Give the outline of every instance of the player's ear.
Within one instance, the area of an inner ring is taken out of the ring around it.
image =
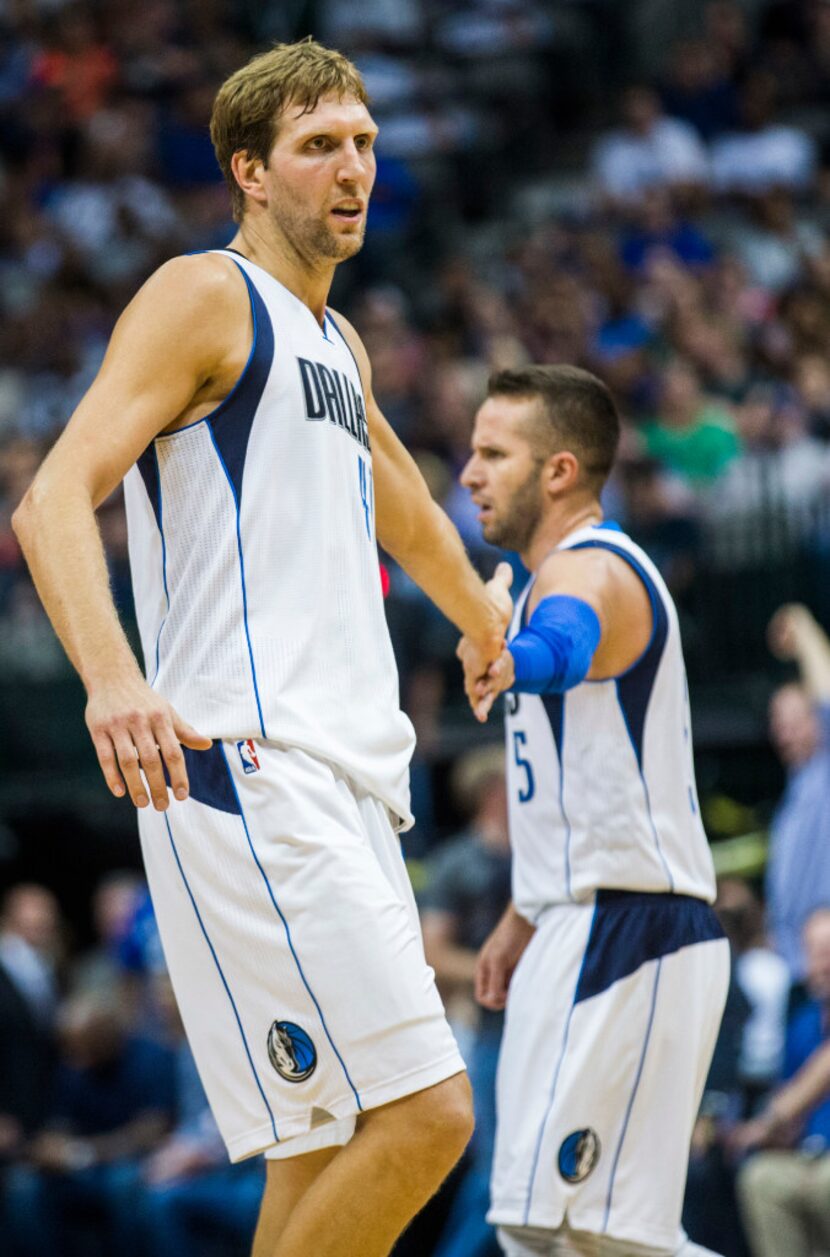
[[[574,454],[567,450],[557,452],[549,457],[544,466],[543,481],[546,491],[555,496],[559,496],[564,492],[573,488],[579,478],[580,470],[578,460]]]
[[[267,198],[264,185],[265,163],[262,158],[254,156],[247,150],[239,150],[231,157],[231,169],[238,184],[244,193],[253,200],[261,204],[265,204]]]

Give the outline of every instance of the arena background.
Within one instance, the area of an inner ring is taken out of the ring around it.
[[[140,891],[127,876],[104,884],[132,888],[104,927],[92,896],[110,874],[141,869],[133,809],[104,789],[83,721],[84,695],[39,606],[8,521],[34,470],[91,381],[118,313],[150,272],[173,254],[223,245],[233,230],[207,127],[213,94],[224,77],[258,49],[310,34],[350,54],[364,73],[379,126],[377,181],[364,251],[340,270],[331,302],[356,324],[372,356],[377,402],[418,461],[485,574],[501,556],[480,542],[474,511],[457,480],[489,369],[532,361],[575,362],[594,370],[614,388],[626,421],[620,463],[606,494],[606,510],[652,553],[678,602],[688,663],[700,801],[720,872],[762,884],[768,824],[786,781],[767,734],[767,704],[774,685],[794,673],[770,654],[766,626],[777,607],[796,600],[830,624],[830,169],[830,4],[817,0],[363,0],[358,4],[289,0],[2,1],[0,23],[0,881],[5,891],[32,882],[50,891],[30,939],[56,984],[50,1016],[82,986],[90,955],[108,960],[107,983],[151,983]],[[466,823],[464,791],[453,788],[461,755],[499,741],[499,722],[476,726],[463,703],[453,629],[389,562],[388,610],[405,702],[420,736],[413,778],[418,824],[405,841],[415,884],[427,894],[436,851]],[[122,503],[118,492],[99,513],[121,616],[135,641]],[[450,1189],[400,1248],[429,1257],[450,1201]],[[92,1205],[66,1251],[109,1252]],[[157,1016],[132,989],[134,1029],[159,1034]],[[245,1252],[244,1237],[210,1237],[216,1255]],[[6,1176],[26,1160],[24,1146],[11,1141]],[[731,1231],[722,1248],[740,1257],[744,1241]],[[0,932],[25,932],[8,908]]]

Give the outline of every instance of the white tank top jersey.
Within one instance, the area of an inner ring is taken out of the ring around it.
[[[176,432],[158,436],[125,477],[131,572],[147,678],[198,731],[215,738],[265,739],[300,748],[333,763],[362,788],[384,801],[405,826],[411,824],[408,774],[415,733],[400,708],[398,677],[384,612],[375,534],[372,458],[358,364],[329,311],[322,328],[309,308],[262,268],[232,251],[216,250],[235,261],[246,281],[253,315],[253,343],[245,369],[231,394],[208,416]]]
[[[694,775],[688,692],[676,610],[660,575],[645,553],[613,523],[571,533],[556,549],[601,547],[618,555],[635,569],[649,593],[653,616],[652,636],[642,656],[624,674],[609,680],[583,682],[563,694],[507,693],[506,735],[514,900],[520,912],[534,922],[549,905],[584,900],[600,888],[690,895],[712,902],[715,892],[713,863],[699,812]],[[512,639],[522,625],[533,577],[517,602],[509,634]]]

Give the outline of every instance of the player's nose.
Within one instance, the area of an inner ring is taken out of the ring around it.
[[[480,481],[480,476],[478,472],[476,456],[472,454],[463,468],[460,477],[460,482],[462,486],[473,490]]]

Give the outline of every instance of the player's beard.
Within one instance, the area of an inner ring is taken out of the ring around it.
[[[285,194],[272,208],[272,216],[281,233],[305,262],[312,266],[318,261],[341,262],[355,255],[362,248],[365,232],[365,216],[359,230],[348,236],[336,234],[325,219],[313,219]]]
[[[521,553],[527,550],[542,515],[542,494],[539,478],[542,461],[535,463],[527,477],[515,490],[506,507],[489,521],[484,523],[482,531],[485,540],[495,546]]]

